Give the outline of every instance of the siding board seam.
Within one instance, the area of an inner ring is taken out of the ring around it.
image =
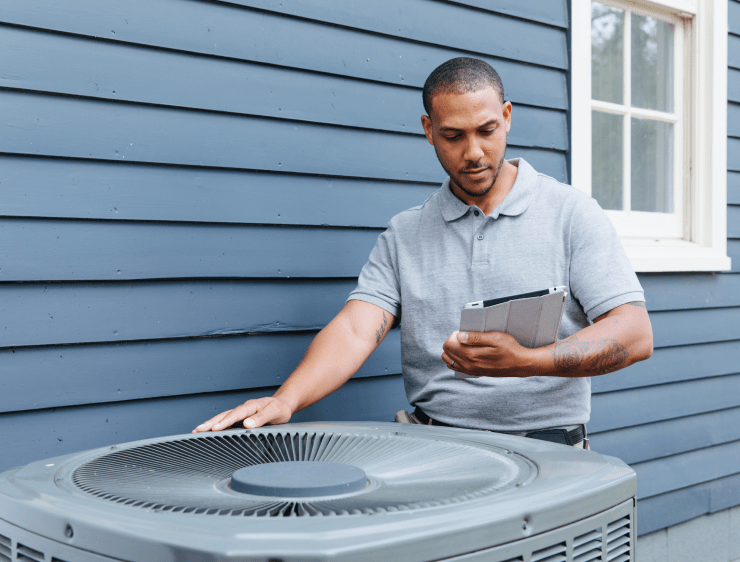
[[[267,174],[314,177],[319,178],[333,178],[345,180],[372,181],[418,185],[441,186],[441,181],[437,182],[421,180],[407,180],[390,178],[340,175],[320,173],[275,170],[256,168],[244,168],[229,166],[222,166],[191,164],[183,164],[164,162],[155,162],[128,160],[128,161],[78,156],[71,156],[9,152],[0,151],[0,155],[15,158],[40,158],[79,162],[104,163],[137,166],[151,166],[203,170],[241,172]],[[535,147],[517,147],[532,150],[545,150]],[[86,219],[70,219],[74,220],[88,220]]]
[[[4,218],[16,220],[24,220],[42,222],[56,221],[75,222],[112,223],[118,224],[125,223],[162,225],[184,225],[191,226],[195,225],[204,227],[233,226],[256,227],[295,229],[348,230],[373,231],[382,232],[386,230],[386,226],[361,226],[303,224],[295,223],[288,224],[282,223],[253,223],[231,222],[199,221],[191,221],[156,219],[133,219],[127,218],[119,219],[76,217],[25,216],[21,215],[8,215],[0,214],[0,218]]]
[[[171,342],[193,340],[198,340],[206,338],[240,338],[253,336],[276,335],[285,334],[296,335],[315,334],[319,332],[322,328],[317,327],[312,329],[280,330],[264,331],[237,331],[226,333],[189,335],[173,336],[175,337],[132,339],[120,340],[102,340],[86,342],[58,343],[21,345],[13,345],[4,347],[0,347],[0,351],[11,351],[16,349],[20,350],[29,351],[36,349],[41,349],[57,347],[94,346],[128,345],[164,342]]]

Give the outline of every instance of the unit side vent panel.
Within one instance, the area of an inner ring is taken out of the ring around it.
[[[12,551],[11,553],[12,544],[11,539],[3,535],[0,535],[0,562],[11,562]]]
[[[27,562],[44,562],[45,558],[43,553],[19,543],[17,545],[17,551],[16,560]]]
[[[630,526],[631,522],[629,517],[625,517],[609,524],[607,528],[607,562],[626,562],[630,560],[631,540]]]
[[[531,558],[531,562],[567,562],[567,548],[565,543],[562,543],[540,550],[533,552]]]
[[[575,538],[573,542],[573,562],[585,562],[600,561],[602,552],[602,530],[599,528],[595,530]]]

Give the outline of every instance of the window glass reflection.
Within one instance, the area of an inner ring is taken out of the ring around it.
[[[623,103],[624,84],[623,80],[624,34],[624,11],[617,8],[606,6],[598,2],[592,2],[591,11],[591,57],[592,99],[616,103]]]

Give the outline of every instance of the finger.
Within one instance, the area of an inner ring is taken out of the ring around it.
[[[461,332],[463,331],[457,333],[457,340],[460,344],[468,346],[496,346],[500,339],[500,332]]]
[[[258,401],[251,400],[232,410],[229,414],[216,424],[213,427],[212,431],[218,431],[227,428],[244,419],[252,415],[259,410],[260,405]]]
[[[227,410],[210,419],[196,427],[193,433],[196,433],[210,431],[212,427],[233,411],[234,410]]]
[[[443,361],[445,362],[448,368],[452,370],[458,371],[460,370],[459,359],[457,359],[452,355],[445,352],[442,356]]]

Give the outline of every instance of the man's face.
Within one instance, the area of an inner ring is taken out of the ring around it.
[[[422,122],[428,141],[434,146],[438,159],[455,186],[472,197],[481,197],[487,194],[495,183],[504,160],[507,134],[511,128],[511,102],[501,103],[498,94],[492,87],[478,91],[461,94],[438,94],[432,98],[431,116],[422,115]]]

